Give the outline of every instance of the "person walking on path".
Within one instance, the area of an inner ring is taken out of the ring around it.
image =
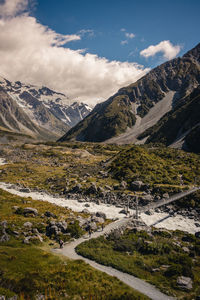
[[[64,243],[63,240],[59,240],[60,249],[63,248]]]
[[[104,229],[104,223],[101,224],[102,232]]]
[[[92,231],[90,227],[89,230],[89,237],[91,237]]]

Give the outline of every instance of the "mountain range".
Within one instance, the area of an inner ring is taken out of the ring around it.
[[[163,143],[168,146],[170,145],[193,151],[200,151],[199,147],[200,143],[200,81],[200,43],[197,46],[182,56],[166,62],[152,70],[146,75],[134,83],[126,87],[122,88],[114,95],[104,102],[96,105],[91,113],[66,133],[59,141],[65,141],[74,140],[79,141],[100,142],[124,144],[132,143],[141,144],[153,142]]]
[[[54,91],[46,87],[39,87],[22,83],[20,81],[12,82],[4,78],[0,77],[0,126],[2,130],[4,129],[8,132],[14,132],[22,134],[27,134],[33,137],[41,139],[56,139],[62,135],[86,116],[92,109],[87,104],[74,102],[65,95]]]

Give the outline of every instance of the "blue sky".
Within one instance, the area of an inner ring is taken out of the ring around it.
[[[118,91],[118,89],[136,81],[152,69],[163,62],[182,55],[199,43],[200,32],[200,0],[121,0],[29,0],[0,0],[0,75],[12,81],[20,81],[37,85],[42,85],[64,93],[72,100],[83,101],[93,105],[106,99]]]
[[[169,0],[165,1],[159,0],[94,0],[75,0],[71,1],[67,0],[39,0],[37,6],[35,13],[37,19],[43,24],[45,24],[57,32],[64,34],[72,34],[77,33],[81,30],[93,30],[93,35],[87,33],[81,41],[72,42],[67,46],[73,49],[85,48],[89,52],[108,59],[113,60],[136,62],[140,63],[148,67],[154,67],[165,60],[160,53],[155,56],[147,59],[140,55],[140,51],[146,48],[150,45],[155,45],[164,40],[168,40],[174,45],[181,45],[181,50],[179,55],[181,55],[199,43],[200,31],[200,19],[199,15],[200,9],[200,0]],[[126,41],[125,32],[135,34],[134,38],[128,40],[127,44],[122,45],[121,41]],[[124,29],[127,31],[120,31]]]

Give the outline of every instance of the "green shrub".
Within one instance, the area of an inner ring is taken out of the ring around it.
[[[77,219],[73,224],[69,224],[67,230],[67,232],[71,234],[72,237],[77,238],[81,237],[83,235],[83,231],[79,225],[79,223]]]
[[[135,248],[133,242],[131,240],[125,239],[119,239],[121,240],[117,240],[114,245],[113,247],[113,251],[114,250],[122,252],[133,252]]]
[[[182,274],[182,269],[181,265],[175,264],[171,265],[164,273],[165,276],[167,277],[178,276]]]

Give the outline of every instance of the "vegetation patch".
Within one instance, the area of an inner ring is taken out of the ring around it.
[[[45,237],[44,232],[49,220],[64,220],[69,223],[69,232],[71,237],[77,237],[79,227],[76,222],[72,225],[71,221],[76,219],[77,214],[70,211],[47,202],[35,201],[27,198],[25,199],[0,190],[0,213],[1,217],[0,238],[5,230],[10,240],[0,242],[0,294],[9,297],[17,295],[22,299],[35,299],[36,295],[42,295],[47,299],[122,299],[148,299],[148,298],[133,290],[115,278],[111,277],[104,273],[95,270],[81,260],[73,261],[59,255],[54,255],[51,251],[52,247],[58,247],[58,244],[52,239]],[[28,245],[23,242],[27,235],[31,233],[32,229],[38,231],[43,238],[43,242],[37,242],[31,241]],[[17,206],[21,208],[21,212],[27,205],[38,211],[38,214],[26,216],[22,213],[16,213],[14,212]],[[49,211],[56,216],[49,218],[44,215],[45,211]],[[33,229],[25,227],[31,224]],[[6,227],[2,226],[7,222]]]
[[[136,276],[153,284],[159,288],[164,292],[182,299],[194,299],[195,295],[199,295],[200,291],[200,257],[199,252],[200,240],[191,235],[178,231],[172,232],[155,229],[150,233],[143,231],[137,232],[135,233],[130,230],[125,231],[123,235],[120,236],[114,232],[110,234],[107,238],[101,237],[87,241],[79,245],[76,249],[77,253],[107,266],[111,266],[119,270]],[[177,285],[177,280],[179,276],[190,277],[193,282],[193,288],[185,291]]]

